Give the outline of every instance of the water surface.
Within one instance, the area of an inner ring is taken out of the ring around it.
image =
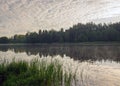
[[[120,45],[116,44],[111,45],[107,44],[97,44],[99,45],[93,44],[89,44],[85,45],[81,44],[45,44],[27,45],[21,45],[17,44],[19,45],[0,45],[0,59],[1,63],[4,59],[6,59],[10,61],[14,58],[18,59],[19,60],[24,60],[29,61],[35,58],[43,58],[47,60],[52,58],[52,59],[56,58],[60,60],[59,61],[63,62],[64,65],[67,70],[67,68],[70,70],[74,72],[77,70],[76,74],[77,76],[76,85],[79,86],[120,86],[120,49]]]

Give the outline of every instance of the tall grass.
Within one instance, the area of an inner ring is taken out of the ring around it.
[[[57,61],[52,61],[49,63],[45,62],[47,61],[41,60],[43,61],[36,60],[30,61],[32,62],[20,61],[14,61],[14,60],[11,62],[10,63],[5,61],[0,64],[0,86],[70,86],[73,78],[74,76],[73,77],[72,73],[65,72],[62,67],[62,64],[58,63],[60,62],[56,60]]]

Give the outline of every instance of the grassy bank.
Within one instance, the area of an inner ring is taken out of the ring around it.
[[[68,73],[64,71],[63,72],[62,64],[61,64],[56,60],[57,61],[53,61],[48,64],[47,62],[43,61],[34,60],[29,62],[23,61],[16,61],[18,62],[14,61],[10,62],[11,63],[4,61],[4,62],[0,64],[0,86],[70,86],[71,83],[74,76],[70,73]]]

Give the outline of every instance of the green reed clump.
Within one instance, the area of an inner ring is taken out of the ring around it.
[[[70,86],[72,80],[72,76],[73,77],[71,73],[69,73],[63,72],[63,69],[61,64],[56,60],[57,61],[52,61],[49,63],[45,62],[47,61],[42,61],[34,60],[30,62],[22,61],[16,61],[18,62],[14,61],[10,62],[11,63],[4,62],[0,64],[0,86],[64,86],[62,85],[66,86]]]

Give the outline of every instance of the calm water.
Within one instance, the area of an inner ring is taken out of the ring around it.
[[[81,44],[52,44],[46,45],[48,44],[43,44],[41,45],[0,45],[0,60],[2,63],[2,60],[6,59],[10,61],[11,60],[14,58],[16,58],[19,60],[26,60],[28,61],[34,58],[43,58],[47,59],[52,58],[52,59],[57,58],[62,61],[63,61],[67,68],[69,66],[70,71],[71,70],[76,70],[77,68],[77,75],[78,79],[76,83],[77,86],[120,86],[120,45],[110,44],[112,45],[104,44],[96,44],[92,45],[88,44],[85,45]]]

